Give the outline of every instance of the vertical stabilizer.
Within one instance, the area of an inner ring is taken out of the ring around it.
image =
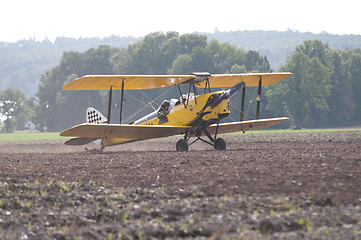
[[[103,123],[107,122],[107,118],[101,113],[99,111],[92,107],[89,107],[86,112],[86,123],[91,123],[96,124]]]

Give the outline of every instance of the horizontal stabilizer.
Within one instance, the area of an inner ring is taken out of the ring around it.
[[[267,119],[251,120],[238,122],[224,123],[219,124],[217,133],[220,134],[224,133],[241,132],[245,132],[251,130],[256,130],[270,127],[271,126],[278,124],[285,121],[289,120],[289,118],[285,117],[281,117],[279,118],[271,118]],[[214,124],[210,125],[208,130],[210,134],[215,134],[216,128],[217,128],[217,124]]]
[[[65,142],[66,145],[84,145],[92,142],[98,139],[99,138],[91,138],[81,137],[79,138],[73,138]]]

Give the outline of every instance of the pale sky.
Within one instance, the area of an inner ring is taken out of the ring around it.
[[[24,39],[34,38],[40,42],[47,37],[53,42],[57,36],[74,37],[106,37],[111,35],[140,37],[156,31],[176,31],[180,33],[204,32],[225,31],[250,30],[267,30],[286,31],[290,29],[305,32],[319,33],[323,31],[333,34],[354,34],[361,35],[361,22],[360,3],[355,0],[334,1],[330,0],[252,0],[245,1],[241,0],[172,0],[103,0],[99,1],[89,0],[3,0],[0,4],[0,41],[13,42]]]

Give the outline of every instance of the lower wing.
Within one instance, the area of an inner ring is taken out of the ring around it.
[[[120,138],[126,139],[141,140],[155,138],[165,137],[184,133],[191,127],[185,126],[177,126],[155,125],[133,125],[121,124],[123,125],[115,124],[95,124],[85,123],[73,127],[66,130],[60,133],[60,136],[72,137],[85,138]]]
[[[272,118],[266,119],[252,120],[237,122],[226,123],[218,124],[218,127],[217,134],[227,133],[238,132],[245,132],[249,130],[254,130],[266,128],[280,123],[288,120],[290,119],[286,117],[282,117],[280,118]],[[215,134],[217,128],[217,124],[213,124],[209,126],[208,130],[210,134]]]

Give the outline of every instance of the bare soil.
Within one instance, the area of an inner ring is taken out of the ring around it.
[[[175,152],[175,144],[179,137],[151,140],[106,148],[102,153],[95,144],[77,147],[65,146],[62,141],[46,142],[13,142],[0,144],[0,239],[172,239],[176,238],[207,239],[361,239],[361,131],[336,132],[284,133],[253,133],[226,135],[227,151],[215,151],[212,146],[202,143],[193,144],[188,152]]]

